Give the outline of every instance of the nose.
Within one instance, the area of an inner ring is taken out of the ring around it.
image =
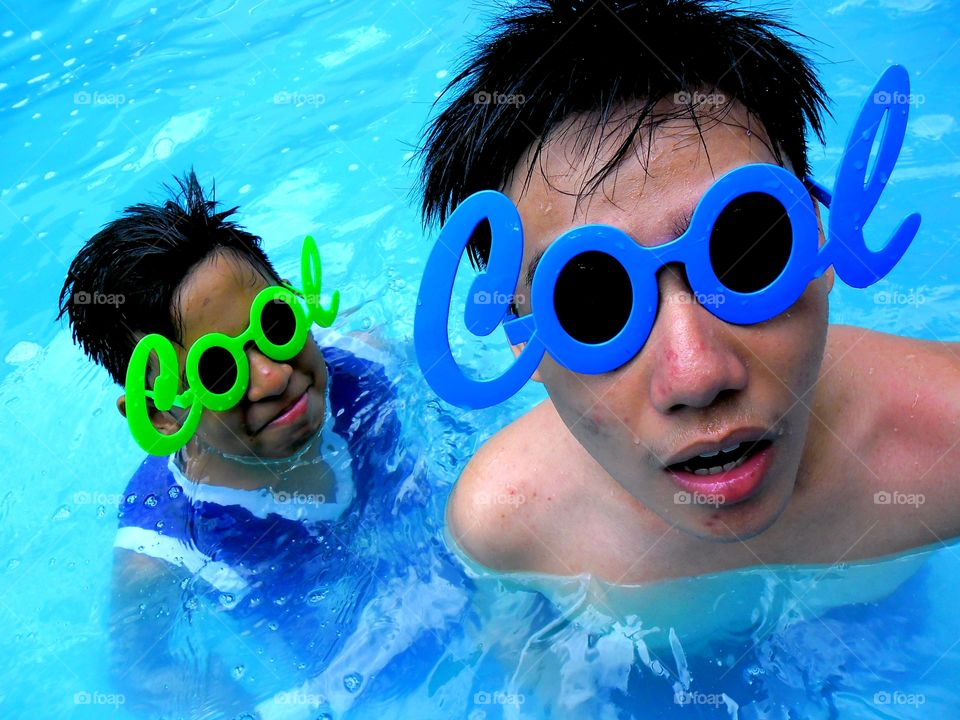
[[[274,361],[263,354],[255,347],[251,347],[247,352],[250,370],[250,380],[247,391],[247,397],[252,403],[271,397],[282,395],[285,391],[294,370],[289,364]]]
[[[680,411],[683,407],[707,408],[722,395],[741,390],[746,387],[748,376],[743,350],[730,337],[725,323],[704,307],[691,290],[682,271],[671,264],[661,270],[658,279],[660,291],[660,307],[649,340],[653,365],[650,383],[650,395],[654,407],[663,414]]]

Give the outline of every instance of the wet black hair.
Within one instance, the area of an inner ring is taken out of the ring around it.
[[[79,344],[90,359],[105,368],[116,383],[124,384],[127,365],[136,343],[135,333],[159,333],[179,344],[182,337],[182,320],[174,301],[179,287],[194,267],[217,252],[229,252],[250,264],[255,271],[273,283],[281,279],[260,246],[261,239],[228,219],[239,207],[216,212],[215,183],[208,200],[192,168],[183,178],[175,178],[179,191],[164,185],[170,196],[162,205],[137,204],[124,210],[122,216],[110,222],[86,242],[72,262],[60,294],[58,320],[68,314],[74,341]]]
[[[461,201],[480,189],[504,189],[527,150],[532,150],[525,183],[529,183],[549,135],[573,114],[593,113],[592,129],[604,132],[616,117],[616,131],[625,131],[612,156],[582,185],[578,200],[595,191],[634,147],[644,126],[649,130],[667,118],[652,113],[655,104],[668,97],[685,105],[684,115],[694,109],[699,93],[716,91],[725,98],[738,100],[763,124],[778,162],[786,155],[799,178],[808,174],[806,124],[823,143],[822,114],[827,113],[825,92],[807,56],[784,36],[803,41],[810,40],[768,13],[734,9],[730,4],[703,0],[533,0],[507,9],[477,38],[462,70],[450,81],[437,102],[453,97],[429,125],[419,152],[423,162],[419,185],[423,225],[442,224]],[[489,252],[489,226],[483,223],[468,244],[468,255],[475,266],[484,268]],[[587,131],[581,146],[584,161],[599,159],[601,144]],[[638,106],[624,122],[618,112],[630,101]]]

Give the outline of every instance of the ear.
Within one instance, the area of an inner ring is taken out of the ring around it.
[[[520,343],[516,345],[510,345],[511,350],[515,358],[519,357],[520,354],[523,350],[526,344],[527,343]],[[540,376],[539,369],[537,369],[531,377],[532,380],[539,383],[544,383]]]
[[[811,195],[815,212],[817,219],[818,229],[819,235],[818,246],[821,247],[825,244],[825,236],[820,209],[820,203]],[[834,269],[832,265],[824,272],[823,280],[826,284],[826,293],[829,294],[833,287],[835,278]]]
[[[149,417],[151,422],[158,432],[169,436],[179,430],[181,425],[171,413],[159,411],[149,398],[146,402]],[[125,419],[127,415],[126,411],[125,394],[117,398],[116,405],[119,412]]]

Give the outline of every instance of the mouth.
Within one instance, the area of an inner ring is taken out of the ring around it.
[[[308,408],[308,391],[304,391],[296,400],[278,415],[270,421],[264,425],[258,433],[268,429],[282,427],[290,425],[300,420],[306,415]]]
[[[718,443],[699,445],[680,453],[681,460],[668,464],[665,469],[675,484],[698,500],[695,504],[730,505],[743,501],[755,493],[768,471],[774,454],[772,439],[761,437],[739,440],[732,437]]]

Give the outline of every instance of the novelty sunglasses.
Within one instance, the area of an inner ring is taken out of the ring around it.
[[[882,249],[872,250],[864,243],[863,226],[878,201],[902,147],[908,115],[909,76],[902,66],[892,66],[882,75],[860,113],[840,162],[833,193],[808,177],[804,182],[780,166],[763,163],[744,165],[721,176],[702,196],[683,235],[659,246],[643,247],[621,229],[601,224],[582,225],[565,232],[550,245],[540,259],[532,279],[529,314],[515,318],[509,307],[522,265],[523,227],[516,205],[502,193],[485,189],[466,198],[449,217],[427,262],[416,309],[414,336],[418,362],[429,384],[446,402],[468,408],[488,407],[512,396],[528,381],[546,353],[572,372],[594,374],[613,371],[630,361],[643,347],[653,327],[659,304],[656,274],[666,263],[682,264],[696,301],[725,322],[743,325],[765,322],[792,307],[810,282],[833,266],[838,277],[848,285],[862,289],[881,279],[897,264],[919,230],[920,216],[915,213],[905,218]],[[465,376],[450,352],[447,322],[457,268],[471,235],[482,221],[490,224],[491,246],[487,268],[474,279],[463,315],[469,332],[483,337],[502,324],[511,345],[526,343],[513,365],[495,379],[479,380]],[[828,232],[822,248],[812,195],[830,209]],[[870,153],[885,115],[887,119],[869,179],[866,174]]]
[[[270,286],[260,291],[251,303],[248,327],[236,337],[214,332],[203,335],[190,346],[185,363],[186,390],[178,392],[180,377],[178,359],[172,341],[157,333],[145,335],[136,345],[128,365],[125,384],[127,420],[133,437],[144,450],[155,455],[168,455],[182,448],[196,432],[204,407],[214,411],[226,411],[238,404],[246,393],[249,385],[249,363],[245,348],[252,343],[266,356],[278,362],[290,360],[304,349],[312,324],[330,328],[339,310],[340,292],[334,290],[329,309],[320,304],[322,268],[319,252],[313,237],[304,238],[301,256],[302,293],[287,284]],[[167,411],[175,406],[189,410],[179,430],[170,435],[159,433],[150,421],[146,399],[151,400],[158,410]],[[150,354],[156,355],[159,371],[151,390],[145,387]]]

